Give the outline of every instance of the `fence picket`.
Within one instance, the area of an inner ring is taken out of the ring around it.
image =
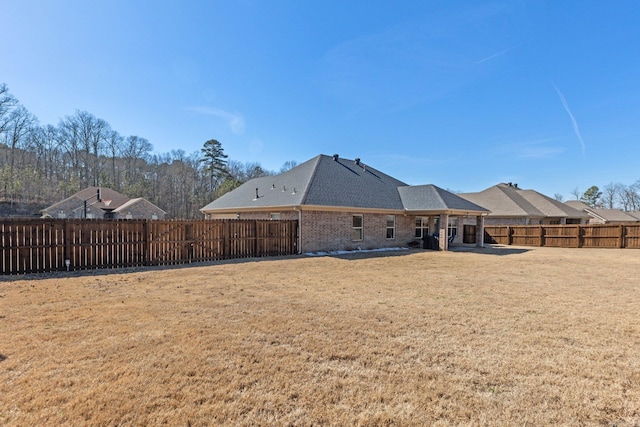
[[[640,224],[607,224],[603,225],[569,225],[503,226],[485,226],[485,242],[490,243],[509,245],[534,246],[546,246],[564,248],[640,248]]]
[[[30,220],[9,220],[0,221],[0,274],[4,275],[34,273],[66,270],[65,260],[69,260],[71,270],[132,267],[148,265],[167,265],[218,260],[222,259],[294,254],[297,249],[297,220],[267,221],[271,226],[261,227],[258,220],[202,220],[198,221],[108,220],[44,219]]]

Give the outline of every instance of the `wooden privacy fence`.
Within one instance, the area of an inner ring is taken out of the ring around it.
[[[197,221],[117,220],[38,219],[34,220],[8,220],[0,222],[0,269],[2,275],[71,270],[79,270],[179,264],[237,258],[288,255],[297,253],[297,220],[201,220]]]
[[[528,226],[485,226],[485,242],[509,245],[561,247],[566,248],[631,248],[640,249],[640,224],[616,224],[608,225],[550,225]]]

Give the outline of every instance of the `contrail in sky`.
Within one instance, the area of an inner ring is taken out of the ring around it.
[[[583,140],[576,120],[570,109],[566,100],[562,93],[552,81],[553,87],[559,96],[563,106],[566,111],[570,117],[573,125],[574,131],[581,145],[583,157],[586,159],[586,147]]]
[[[476,65],[492,59],[507,53],[516,48],[520,46],[521,45],[519,45],[504,50],[495,54],[489,56],[476,62]]]
[[[531,41],[526,41],[516,45],[499,52],[491,55],[480,60],[476,62],[476,66],[477,65],[503,55],[526,44],[530,42]]]

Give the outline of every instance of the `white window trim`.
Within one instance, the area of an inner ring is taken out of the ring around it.
[[[387,215],[386,218],[386,222],[385,235],[387,240],[395,240],[396,236],[396,215]],[[392,237],[388,237],[388,234],[390,228],[392,230]],[[389,220],[392,219],[394,224],[390,227],[389,226]]]
[[[420,229],[421,231],[421,236],[416,236],[416,238],[423,238],[427,235],[428,235],[430,231],[429,228],[429,217],[420,216],[415,218],[417,219],[415,220],[420,219],[421,221],[421,226],[419,227],[416,226],[416,230]]]
[[[364,239],[364,216],[361,214],[353,214],[352,217],[352,241],[363,241]],[[361,221],[360,220],[361,226],[357,227],[353,225],[353,221],[355,217],[360,217]],[[361,231],[360,232],[360,238],[354,238],[354,232],[357,230]]]

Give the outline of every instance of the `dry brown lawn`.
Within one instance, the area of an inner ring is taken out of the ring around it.
[[[151,425],[190,426],[221,425],[240,426],[271,425],[317,426],[574,425],[640,426],[640,251],[629,250],[492,247],[473,251],[439,252],[417,250],[356,255],[249,260],[171,269],[154,269],[0,278],[0,425],[18,426]]]

